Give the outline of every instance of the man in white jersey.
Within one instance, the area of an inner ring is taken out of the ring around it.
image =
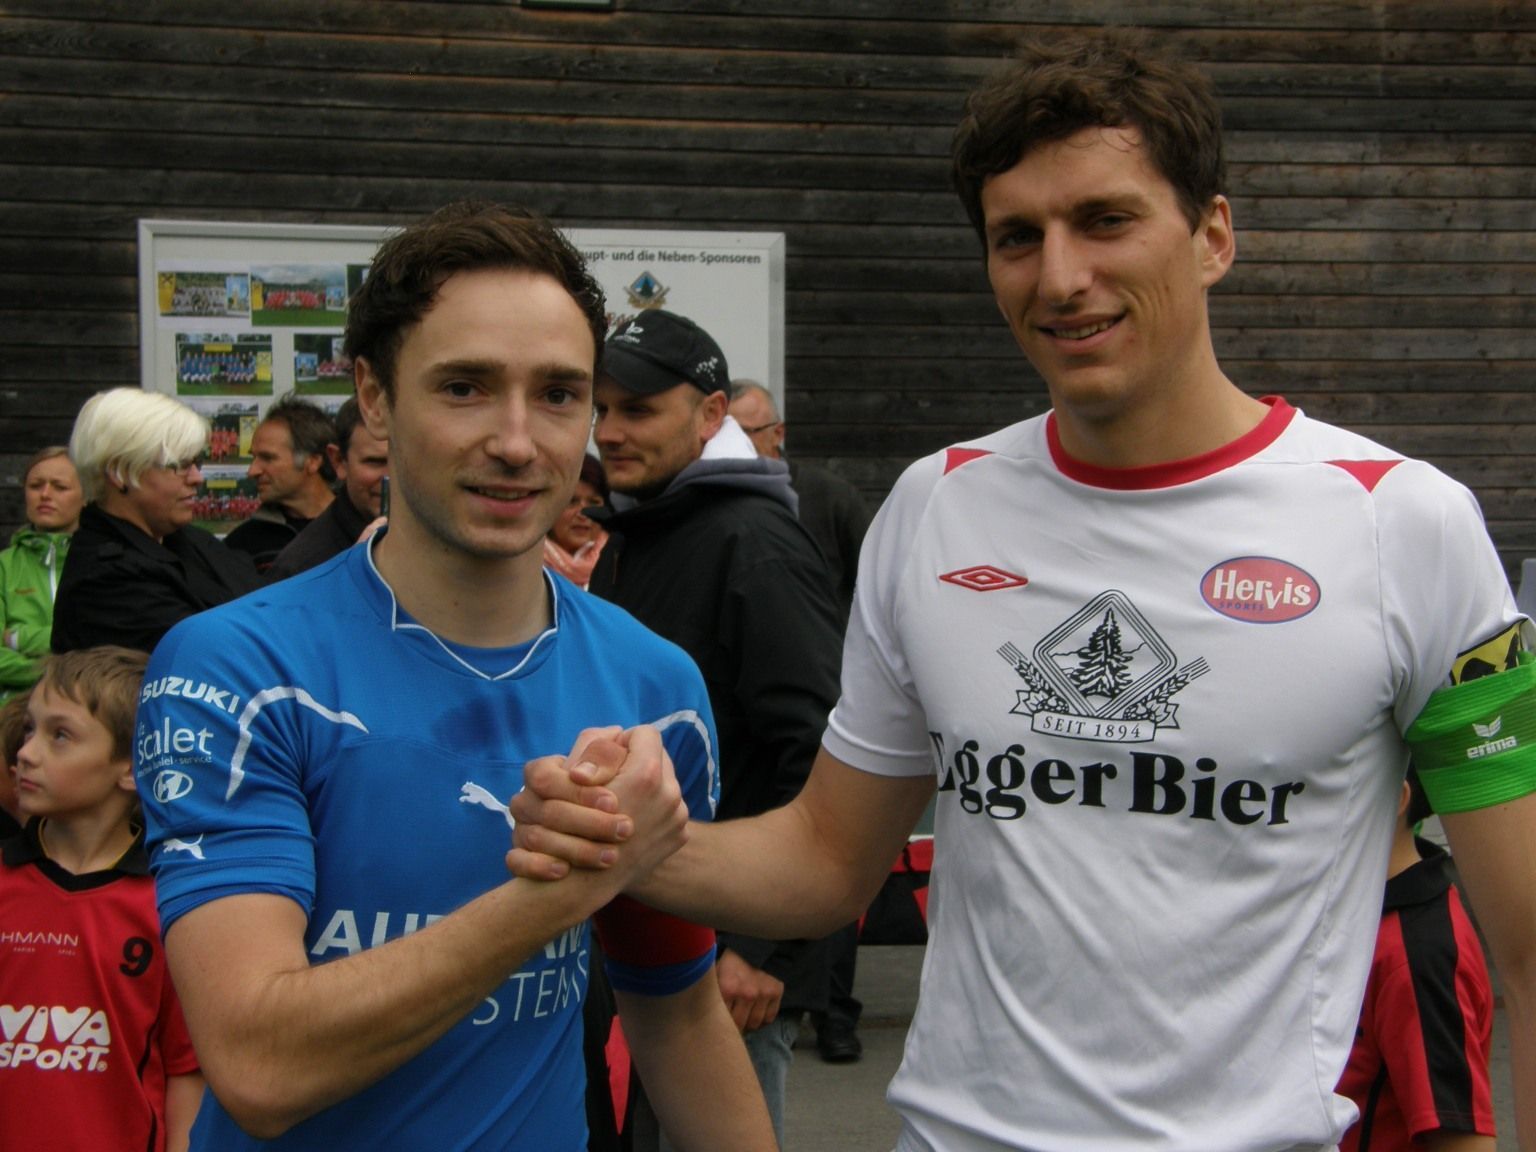
[[[1243,390],[1222,372],[1212,348],[1206,298],[1236,255],[1215,98],[1197,70],[1154,55],[1134,33],[1107,32],[1037,47],[972,95],[953,147],[956,184],[981,240],[998,308],[1051,393],[1052,412],[916,462],[898,482],[865,541],[844,658],[842,691],[809,783],[791,805],[756,819],[703,828],[634,892],[676,913],[749,931],[823,932],[863,907],[930,797],[937,791],[930,939],[917,1011],[890,1098],[904,1119],[898,1152],[1330,1149],[1355,1113],[1333,1090],[1349,1050],[1372,949],[1397,795],[1411,753],[1427,778],[1502,978],[1510,1018],[1523,1144],[1536,1146],[1536,917],[1530,849],[1536,829],[1536,722],[1526,632],[1471,494],[1432,468]],[[557,758],[537,764],[519,801],[515,870],[559,876],[565,861],[591,867],[614,818],[590,807],[622,756],[614,748],[570,770]]]

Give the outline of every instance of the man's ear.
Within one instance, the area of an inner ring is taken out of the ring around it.
[[[1212,201],[1195,232],[1194,238],[1198,244],[1202,286],[1208,290],[1223,278],[1234,262],[1236,253],[1235,232],[1232,221],[1230,204],[1226,197],[1218,195]]]
[[[366,358],[358,357],[353,362],[354,385],[363,422],[370,434],[379,439],[388,439],[389,421],[389,404],[381,382],[374,368]]]
[[[346,460],[338,444],[328,443],[325,448],[325,454],[338,480],[344,480],[346,475]]]
[[[697,410],[701,440],[706,442],[711,439],[719,432],[728,410],[729,402],[727,394],[723,391],[717,391],[706,396]]]

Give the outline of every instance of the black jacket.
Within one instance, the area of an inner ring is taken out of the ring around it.
[[[311,521],[300,533],[281,550],[265,573],[265,579],[269,583],[303,572],[332,558],[353,545],[370,520],[352,504],[343,490],[322,513]]]
[[[263,505],[253,515],[230,530],[222,540],[226,547],[250,555],[257,571],[265,577],[280,553],[299,536],[313,520],[289,516],[284,510]]]
[[[229,549],[209,533],[188,525],[158,541],[132,524],[88,504],[84,510],[61,576],[55,603],[51,647],[56,653],[108,643],[150,651],[172,625],[184,618],[252,591],[261,584],[249,556]]]
[[[799,499],[798,518],[820,548],[826,561],[840,612],[840,624],[845,628],[850,613],[861,545],[872,518],[857,489],[832,471],[791,458],[787,461],[792,485]]]
[[[788,802],[805,782],[837,694],[841,646],[837,611],[822,556],[795,516],[795,500],[783,462],[757,459],[695,460],[659,497],[602,518],[613,535],[593,572],[591,591],[627,609],[644,624],[689,652],[703,673],[716,723],[721,777],[720,819],[754,815]],[[720,943],[786,983],[785,1007],[818,1011],[826,1005],[827,960],[822,941],[773,942],[721,932]]]

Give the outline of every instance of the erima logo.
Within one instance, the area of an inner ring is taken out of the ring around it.
[[[153,793],[157,802],[168,803],[186,796],[192,790],[193,782],[189,775],[175,770],[167,769],[156,774],[153,785]]]
[[[1247,556],[1226,560],[1212,567],[1201,580],[1201,593],[1206,603],[1223,616],[1243,622],[1268,624],[1290,622],[1313,612],[1320,600],[1320,593],[1316,580],[1302,569],[1285,561],[1269,557]]]
[[[1502,716],[1498,716],[1489,724],[1472,723],[1472,727],[1476,735],[1482,739],[1483,743],[1470,747],[1466,751],[1466,758],[1470,760],[1495,755],[1518,747],[1518,739],[1512,736],[1501,739],[1496,739],[1502,728]]]
[[[228,690],[215,687],[207,683],[194,681],[178,676],[166,676],[144,685],[141,692],[141,703],[161,696],[176,697],[194,701],[200,700],[214,708],[232,715],[237,715],[241,701],[240,697]]]
[[[43,1070],[86,1071],[105,1071],[111,1044],[110,1024],[104,1011],[87,1007],[69,1008],[54,1006],[0,1004],[0,1069],[32,1065]]]

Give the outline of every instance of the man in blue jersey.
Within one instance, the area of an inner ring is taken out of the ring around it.
[[[718,792],[713,724],[701,676],[681,651],[542,568],[542,540],[574,488],[591,424],[593,379],[605,324],[603,297],[575,251],[544,220],[493,205],[461,204],[446,208],[385,242],[349,308],[347,347],[368,432],[389,443],[395,496],[389,528],[365,547],[176,628],[157,649],[145,682],[135,745],[169,960],[212,1094],[193,1131],[193,1149],[283,1148],[579,1151],[586,1146],[580,1010],[589,972],[589,917],[595,914],[634,1057],[668,1126],[688,1149],[773,1148],[772,1135],[744,1048],[711,980],[714,934],[616,896],[684,838],[685,815],[709,818]],[[636,806],[610,873],[579,874],[555,883],[504,879],[512,797],[527,758],[589,730],[636,727],[628,739],[675,764],[678,782]]]

